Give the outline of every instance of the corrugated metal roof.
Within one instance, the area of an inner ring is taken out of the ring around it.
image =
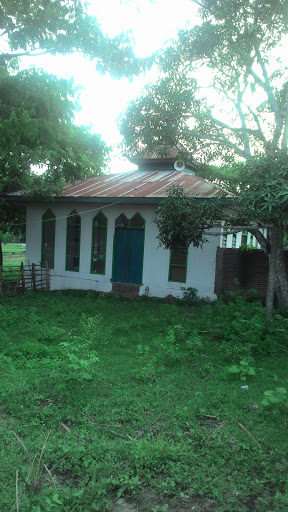
[[[167,196],[168,191],[171,187],[176,185],[181,186],[189,197],[200,198],[233,197],[230,193],[220,188],[208,181],[200,177],[193,175],[186,171],[143,171],[131,171],[119,174],[97,176],[71,184],[67,184],[59,197],[73,198],[106,198],[162,198]]]

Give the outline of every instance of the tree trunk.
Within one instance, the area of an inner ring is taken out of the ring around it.
[[[271,251],[269,255],[269,268],[267,286],[266,297],[265,316],[268,321],[272,315],[273,311],[274,299],[274,295],[276,287],[277,271],[278,242],[279,240],[279,226],[273,226],[271,236]]]
[[[0,239],[0,271],[2,271],[3,265],[3,258],[2,243]]]
[[[274,302],[274,294],[276,294],[279,307],[283,308],[288,307],[288,276],[286,271],[285,258],[283,243],[284,229],[283,226],[276,227],[278,232],[277,240],[270,240],[269,233],[266,239],[259,229],[248,229],[254,235],[269,259],[269,263],[268,286],[266,298],[266,308],[268,308],[267,313],[269,317],[272,312],[273,304],[271,307],[272,299]],[[270,273],[272,245],[274,245],[275,251],[277,247],[277,253],[275,257],[276,261],[276,271],[274,275],[274,269],[271,270],[271,276]],[[274,282],[274,290],[272,295],[272,285],[271,281],[273,276]],[[267,298],[268,296],[269,308],[267,305]],[[269,279],[269,274],[270,276],[270,282]]]
[[[279,307],[283,308],[288,306],[288,278],[286,270],[285,260],[285,256],[283,244],[283,227],[281,230],[278,241],[277,250],[276,273],[277,273],[276,290],[277,298]]]
[[[0,296],[2,296],[2,279],[3,263],[3,258],[2,243],[0,238]]]

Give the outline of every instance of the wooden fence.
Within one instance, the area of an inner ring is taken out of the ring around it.
[[[50,291],[50,275],[48,265],[44,267],[40,264],[29,264],[24,266],[22,262],[20,266],[4,267],[0,273],[0,295],[4,293],[9,293],[13,295],[20,293],[24,294],[28,290],[32,290],[36,292],[40,292],[46,290]]]

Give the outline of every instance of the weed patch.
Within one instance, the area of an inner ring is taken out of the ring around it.
[[[188,289],[186,301],[169,304],[147,297],[143,300],[132,301],[86,292],[58,292],[1,298],[0,430],[2,447],[0,510],[81,512],[129,510],[143,512],[177,512],[189,510],[216,512],[281,512],[287,510],[287,420],[287,318],[284,311],[277,312],[269,324],[265,323],[262,303],[248,301],[242,296],[212,304],[196,301],[194,292]]]

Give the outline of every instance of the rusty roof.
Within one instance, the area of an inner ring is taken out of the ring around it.
[[[201,177],[192,174],[187,171],[177,171],[173,170],[169,171],[148,171],[138,170],[118,174],[102,175],[75,182],[74,184],[66,184],[62,192],[58,197],[63,198],[141,198],[157,199],[166,197],[170,188],[177,185],[183,188],[187,196],[194,198],[224,198],[234,197],[228,191],[224,190]]]

